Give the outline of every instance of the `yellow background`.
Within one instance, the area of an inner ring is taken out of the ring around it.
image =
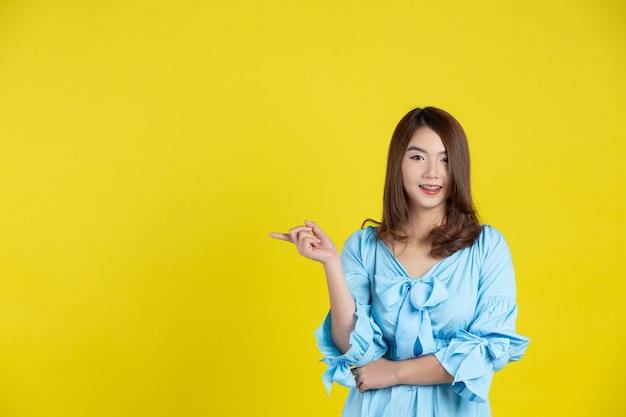
[[[326,314],[327,302],[321,267],[298,257],[290,246],[267,238],[268,231],[283,231],[309,217],[319,222],[339,245],[367,217],[380,217],[386,147],[396,122],[412,107],[435,104],[453,113],[467,129],[472,153],[474,192],[483,221],[499,228],[509,240],[516,266],[520,312],[519,332],[533,339],[524,359],[497,374],[490,394],[495,416],[616,415],[624,411],[623,376],[626,366],[625,212],[626,208],[626,6],[619,0],[437,1],[164,1],[0,0],[0,415],[4,417],[47,416],[338,416],[347,390],[337,386],[326,399],[313,332]]]

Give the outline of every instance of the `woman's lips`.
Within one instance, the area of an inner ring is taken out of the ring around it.
[[[441,186],[435,185],[425,184],[427,185],[419,185],[420,189],[425,192],[425,193],[430,195],[434,195],[440,192],[442,188]]]

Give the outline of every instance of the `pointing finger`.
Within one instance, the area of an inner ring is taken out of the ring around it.
[[[290,235],[289,234],[281,233],[269,233],[269,236],[275,239],[281,240],[293,243]]]

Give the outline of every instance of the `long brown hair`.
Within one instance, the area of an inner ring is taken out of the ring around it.
[[[383,200],[383,215],[380,223],[369,219],[363,223],[374,222],[377,226],[377,238],[381,240],[404,241],[408,238],[404,229],[408,224],[410,212],[409,203],[403,188],[401,165],[409,142],[415,131],[424,126],[430,127],[440,137],[447,152],[450,186],[446,207],[446,216],[444,222],[429,233],[427,240],[431,246],[431,256],[438,258],[448,256],[459,250],[472,245],[477,239],[481,229],[471,194],[469,149],[465,133],[459,122],[446,111],[433,107],[411,109],[399,122],[392,136],[389,148]]]

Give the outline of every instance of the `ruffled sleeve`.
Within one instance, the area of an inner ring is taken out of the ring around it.
[[[444,367],[454,378],[452,387],[457,394],[471,401],[478,402],[486,402],[494,372],[504,367],[508,362],[520,360],[529,343],[529,339],[516,333],[517,306],[514,271],[508,246],[501,234],[489,226],[485,226],[477,243],[477,255],[480,263],[479,294],[478,302],[474,318],[468,329],[460,329],[447,347],[437,351],[435,355]]]
[[[370,277],[371,273],[362,260],[374,261],[373,252],[375,248],[375,229],[367,228],[356,232],[345,242],[342,254],[342,263],[345,276],[356,304],[355,318],[356,318],[355,328],[350,336],[350,349],[343,354],[336,348],[333,342],[330,329],[330,311],[322,324],[315,333],[319,348],[324,357],[321,361],[328,365],[322,378],[329,395],[333,381],[348,387],[355,387],[354,378],[350,370],[352,365],[358,367],[378,359],[383,356],[387,348],[382,336],[380,328],[373,320],[371,316],[371,290]]]

